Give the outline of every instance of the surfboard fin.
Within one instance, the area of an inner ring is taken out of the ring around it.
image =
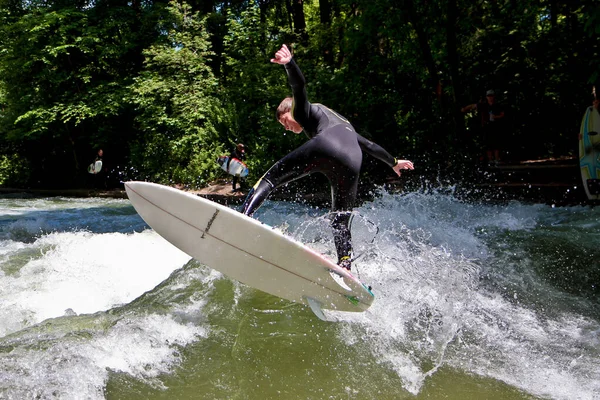
[[[310,297],[305,297],[309,306],[315,315],[320,319],[324,321],[328,321],[322,310],[320,302]]]
[[[346,278],[340,274],[332,270],[329,271],[329,272],[334,281],[341,287],[345,290],[349,291],[353,291],[352,290],[344,281]]]

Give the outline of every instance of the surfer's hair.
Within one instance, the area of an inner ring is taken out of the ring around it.
[[[276,111],[276,118],[278,122],[281,116],[281,115],[292,110],[292,107],[293,101],[292,97],[285,97],[281,102]]]

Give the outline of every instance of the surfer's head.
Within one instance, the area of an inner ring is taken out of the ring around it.
[[[303,129],[301,125],[294,119],[292,115],[293,99],[289,97],[284,98],[276,110],[276,119],[283,125],[286,130],[292,131],[295,133],[301,133]]]
[[[491,89],[489,90],[487,90],[486,95],[487,102],[490,104],[493,104],[495,100],[495,91]]]

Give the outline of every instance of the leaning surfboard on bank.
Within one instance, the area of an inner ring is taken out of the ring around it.
[[[187,192],[154,183],[133,181],[125,183],[126,192],[135,209],[148,225],[169,242],[200,262],[222,273],[247,285],[273,295],[295,302],[308,305],[318,318],[326,320],[322,308],[350,312],[362,312],[370,307],[374,299],[372,291],[349,272],[308,247],[273,228],[227,207]]]
[[[580,168],[584,189],[589,200],[600,200],[600,113],[593,107],[588,107],[583,117],[580,130],[579,139],[579,146]]]

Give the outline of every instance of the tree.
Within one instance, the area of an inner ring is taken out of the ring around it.
[[[281,100],[289,94],[284,71],[269,61],[275,50],[282,44],[278,37],[292,37],[291,32],[278,27],[278,12],[276,8],[267,13],[259,7],[252,7],[237,16],[230,16],[228,24],[228,34],[225,38],[226,63],[222,83],[226,89],[232,117],[231,136],[236,141],[245,143],[249,149],[249,163],[252,178],[257,178],[274,162],[300,143],[303,139],[283,134],[281,127],[274,117],[275,110]]]
[[[140,9],[126,4],[107,6],[106,1],[97,1],[92,8],[85,2],[39,2],[23,3],[17,2],[1,10],[2,27],[0,31],[0,80],[5,88],[4,109],[0,123],[0,134],[31,161],[31,180],[42,186],[75,185],[85,174],[87,159],[93,156],[93,147],[112,145],[116,153],[126,145],[131,107],[123,101],[127,96],[127,87],[141,64],[141,50],[154,35],[140,20]]]
[[[143,70],[131,86],[132,98],[138,113],[135,119],[138,133],[132,145],[131,166],[138,171],[132,176],[164,183],[177,182],[186,182],[195,186],[203,186],[216,175],[215,159],[223,150],[219,144],[221,140],[217,128],[221,120],[227,118],[221,102],[216,96],[218,92],[218,82],[209,66],[213,53],[210,49],[210,42],[204,19],[200,19],[197,13],[193,13],[190,6],[184,2],[172,1],[167,8],[167,13],[159,28],[163,33],[161,39],[144,52],[146,59]]]

